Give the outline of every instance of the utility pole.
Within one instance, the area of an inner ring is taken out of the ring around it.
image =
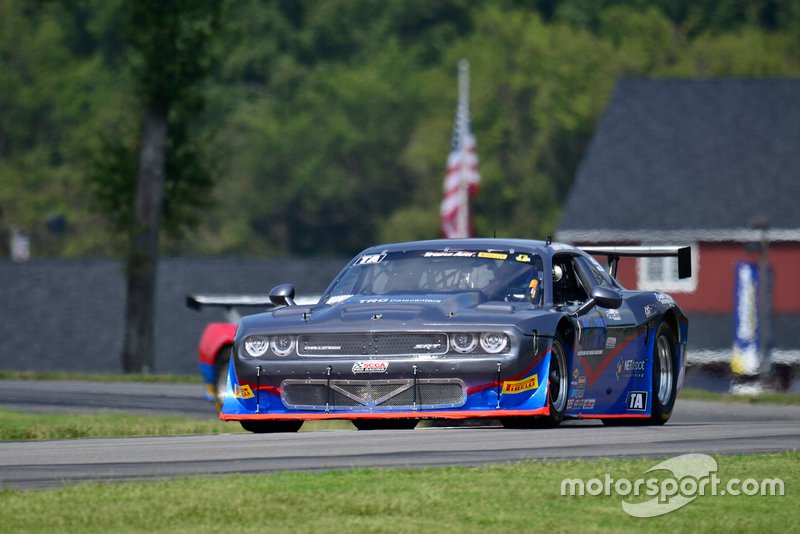
[[[769,356],[768,340],[770,317],[768,284],[769,280],[768,241],[769,220],[765,218],[756,218],[751,223],[751,228],[760,231],[758,272],[759,280],[759,303],[758,307],[759,323],[759,355],[760,361],[759,372],[762,385],[766,385],[770,379],[771,371],[771,364]]]

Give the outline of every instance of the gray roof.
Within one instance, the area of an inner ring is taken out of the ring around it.
[[[579,241],[582,234],[593,230],[597,239],[604,231],[611,235],[633,235],[644,230],[669,234],[678,231],[734,236],[738,230],[746,229],[755,217],[767,217],[777,236],[798,239],[800,231],[800,80],[761,79],[681,80],[624,79],[619,81],[579,169],[560,222],[558,238]]]

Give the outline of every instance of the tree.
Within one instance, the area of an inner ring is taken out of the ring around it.
[[[143,108],[129,249],[127,260],[127,289],[126,322],[123,362],[125,372],[151,372],[153,368],[156,270],[158,262],[161,221],[166,205],[180,205],[182,199],[170,198],[166,190],[168,168],[180,175],[180,167],[170,167],[168,159],[168,141],[173,132],[185,133],[186,109],[199,109],[201,100],[197,87],[207,74],[209,65],[209,44],[219,25],[221,4],[202,0],[139,0],[125,4],[126,14],[125,39],[130,49],[132,70],[137,86],[137,92]]]

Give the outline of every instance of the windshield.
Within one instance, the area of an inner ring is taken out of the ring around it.
[[[485,300],[494,300],[539,303],[541,296],[543,263],[540,256],[533,254],[491,251],[451,250],[415,250],[358,256],[340,275],[334,282],[324,300],[327,304],[335,304],[356,295],[378,295],[399,294],[480,292]]]

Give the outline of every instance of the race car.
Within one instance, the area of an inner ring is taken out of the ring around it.
[[[292,284],[277,285],[269,294],[275,309],[241,318],[235,334],[220,419],[239,422],[244,429],[256,433],[297,431],[306,420],[348,419],[360,430],[413,428],[421,419],[493,418],[510,428],[555,427],[568,418],[596,418],[607,424],[663,424],[669,419],[685,373],[688,320],[671,297],[661,292],[625,290],[614,277],[621,256],[675,256],[680,278],[691,276],[690,248],[624,246],[583,248],[547,241],[504,239],[446,239],[374,246],[358,254],[342,270],[314,306],[295,304]],[[605,258],[605,268],[594,256]]]

